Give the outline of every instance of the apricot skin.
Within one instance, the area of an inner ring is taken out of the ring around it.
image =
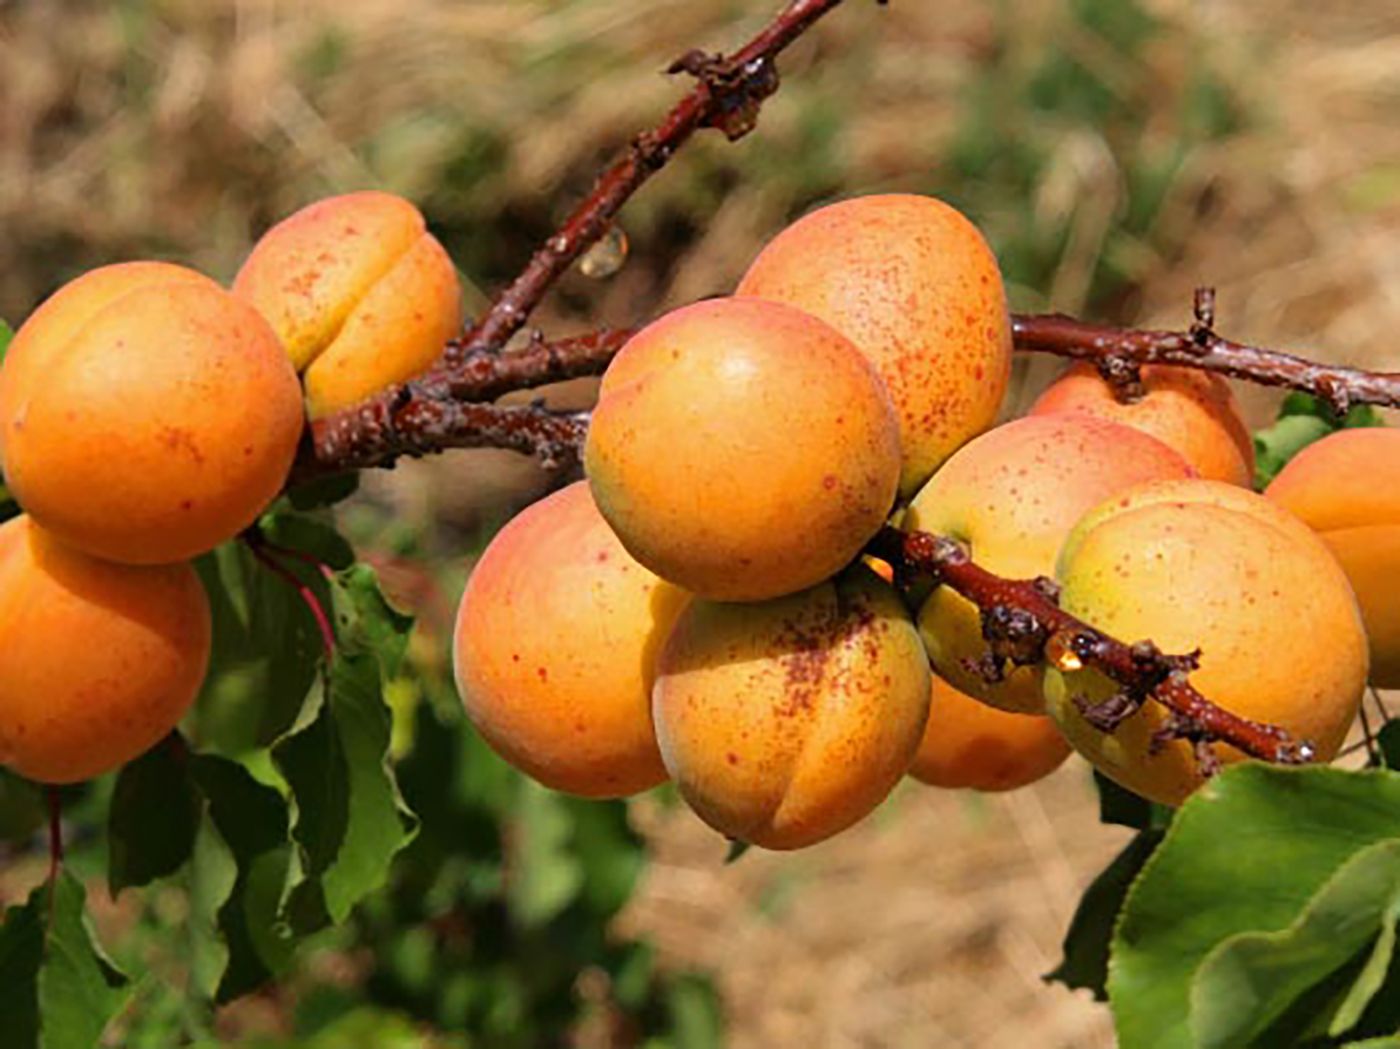
[[[1081,515],[1111,495],[1151,479],[1188,477],[1193,473],[1181,456],[1156,439],[1130,428],[1082,414],[1058,414],[1017,419],[978,437],[954,455],[913,500],[903,521],[904,527],[947,535],[966,544],[979,565],[1005,577],[1022,578],[1052,575],[1059,548]],[[986,652],[979,612],[972,603],[944,587],[934,591],[919,611],[919,626],[936,672],[962,692],[1015,713],[1041,713],[1044,708],[1039,667],[1010,668],[1003,683],[990,684],[965,664]]]
[[[510,763],[550,788],[588,797],[620,797],[655,786],[666,777],[651,724],[650,695],[656,653],[689,596],[642,568],[627,554],[598,513],[585,483],[578,482],[528,507],[500,531],[474,567],[460,605],[455,632],[454,655],[458,689],[469,717],[488,743]]]
[[[1334,757],[1355,716],[1368,674],[1366,640],[1356,602],[1343,574],[1324,546],[1257,495],[1233,488],[1241,505],[1225,505],[1216,487],[1202,489],[1199,500],[1182,483],[1174,500],[1121,498],[1089,515],[1067,544],[1058,568],[1063,608],[1124,641],[1150,639],[1168,653],[1201,652],[1200,668],[1190,676],[1195,687],[1214,703],[1241,716],[1277,726],[1314,744],[1320,761]],[[1189,743],[1173,740],[1154,752],[1153,737],[1166,721],[1163,707],[1150,701],[1108,735],[1087,724],[1074,699],[1102,700],[1117,689],[1094,670],[1048,670],[1045,677],[1047,708],[1076,749],[1109,777],[1149,799],[1176,806],[1203,781]],[[1216,756],[1227,763],[1243,758],[1235,749],[1215,743]]]
[[[634,557],[662,577],[703,596],[723,600],[761,600],[810,587],[847,565],[883,522],[893,504],[899,470],[898,430],[889,399],[872,367],[847,340],[825,324],[790,307],[750,298],[705,301],[670,313],[636,335],[615,358],[604,377],[585,448],[586,471],[599,508]]]
[[[379,391],[426,371],[461,327],[460,285],[455,268],[439,242],[427,232],[422,214],[410,202],[388,193],[365,191],[327,198],[300,210],[270,229],[258,242],[234,280],[233,292],[254,305],[272,324],[297,370],[304,373],[309,416],[315,420],[356,404]]]
[[[1307,447],[1286,465],[1268,488],[1265,495],[1313,528],[1339,561],[1356,594],[1370,641],[1372,682],[1380,688],[1400,688],[1400,431],[1384,428],[1340,430]]]
[[[996,260],[977,228],[955,209],[934,198],[905,194],[863,196],[824,207],[791,224],[764,248],[738,285],[737,294],[787,303],[824,320],[851,339],[877,368],[889,391],[898,415],[903,456],[900,494],[911,495],[953,451],[994,422],[1010,375],[1011,335],[1005,292]]]
[[[121,565],[93,558],[55,541],[24,515],[0,526],[0,763],[28,779],[51,784],[73,783],[106,773],[142,754],[174,728],[196,696],[206,671],[210,648],[209,600],[189,563],[154,566]]]
[[[1146,394],[1139,400],[1123,404],[1090,363],[1075,363],[1040,395],[1027,414],[1038,415],[1069,411],[1081,412],[1138,429],[1160,440],[1181,454],[1201,477],[1247,487],[1253,482],[1254,456],[1252,439],[1227,381],[1200,370],[1149,364],[1140,370]]]
[[[1014,790],[1044,778],[1063,764],[1073,750],[1053,722],[1046,716],[1005,712],[964,694],[934,675],[928,724],[909,774],[927,785],[945,788],[968,788],[987,793]]]
[[[250,525],[284,485],[304,422],[298,380],[266,323],[252,308],[196,273],[153,264],[95,270],[62,289],[23,326],[0,374],[0,416],[6,481],[19,502],[48,532],[93,555],[130,563],[172,563],[207,551]]]
[[[654,721],[665,764],[686,800],[705,822],[729,837],[772,849],[793,849],[816,843],[852,825],[875,808],[907,770],[923,732],[928,710],[930,673],[915,630],[894,592],[863,567],[804,592],[761,603],[729,604],[697,600],[684,612],[661,653],[653,696]]]

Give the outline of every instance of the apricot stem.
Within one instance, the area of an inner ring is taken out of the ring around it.
[[[62,802],[60,789],[56,786],[50,786],[45,789],[49,820],[49,840],[50,868],[48,878],[51,887],[55,886],[64,861],[64,848],[62,834],[61,811]],[[53,899],[51,894],[50,902],[52,918],[52,907]]]

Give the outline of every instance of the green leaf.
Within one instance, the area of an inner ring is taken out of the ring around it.
[[[369,651],[378,658],[386,678],[393,677],[399,673],[406,654],[414,618],[395,609],[384,598],[373,570],[366,565],[357,564],[337,576],[334,597],[337,631],[341,647],[353,651]]]
[[[270,743],[287,732],[299,717],[323,658],[323,643],[317,622],[295,589],[256,560],[243,542],[227,543],[195,562],[210,598],[213,621],[213,649],[205,686],[196,704],[197,736],[202,746],[232,756]],[[308,578],[323,600],[328,600],[324,581]]]
[[[13,329],[2,319],[0,319],[0,364],[3,364],[4,359],[10,343],[14,334]]]
[[[1345,863],[1368,846],[1400,839],[1400,774],[1377,770],[1350,772],[1328,768],[1287,769],[1249,762],[1228,768],[1195,793],[1180,809],[1171,829],[1131,889],[1113,939],[1108,987],[1122,1049],[1185,1049],[1192,1046],[1191,982],[1211,952],[1226,940],[1243,933],[1281,931],[1293,924]]]
[[[1255,474],[1255,488],[1261,490],[1266,487],[1291,459],[1308,445],[1334,432],[1335,427],[1325,420],[1314,415],[1296,414],[1285,416],[1271,427],[1256,432],[1253,437],[1256,463]]]
[[[1288,394],[1281,404],[1277,421],[1273,426],[1255,433],[1256,471],[1255,486],[1262,491],[1295,455],[1308,445],[1340,429],[1384,426],[1385,422],[1379,411],[1369,405],[1358,405],[1341,417],[1336,416],[1326,403],[1308,394],[1295,391]]]
[[[371,569],[357,565],[337,575],[331,586],[338,646],[319,696],[314,696],[293,732],[273,747],[273,760],[290,787],[293,800],[292,836],[298,848],[299,874],[288,899],[290,920],[299,931],[308,932],[326,923],[341,923],[364,896],[384,883],[394,856],[414,837],[417,822],[402,800],[389,757],[391,718],[382,693],[388,667],[397,668],[406,649],[411,619],[393,610],[382,597]]]
[[[174,735],[126,765],[119,774],[110,804],[108,830],[109,851],[108,870],[109,891],[114,898],[126,887],[147,885],[153,880],[173,874],[190,858],[201,813],[201,799],[190,775],[188,750],[179,735]]]
[[[1076,910],[1063,944],[1063,958],[1059,966],[1043,978],[1047,981],[1058,982],[1072,989],[1086,989],[1092,992],[1096,1000],[1106,1001],[1111,938],[1123,903],[1134,880],[1163,838],[1163,831],[1150,829],[1138,833],[1098,876],[1085,892]]]
[[[290,861],[287,803],[277,791],[256,781],[242,764],[213,755],[194,755],[190,765],[205,802],[191,866],[191,901],[192,977],[203,994],[225,1002],[260,985],[273,975],[288,953],[285,946],[275,950],[269,944],[286,938],[282,932],[272,932]],[[268,871],[276,872],[277,890],[270,902],[267,898]]]
[[[290,505],[297,511],[307,511],[331,506],[347,498],[358,490],[360,475],[356,470],[317,479],[294,487],[287,493]]]
[[[1400,770],[1400,718],[1387,721],[1377,734],[1377,742],[1384,767],[1394,770]]]
[[[42,788],[0,766],[0,841],[16,844],[27,844],[45,824],[47,817],[47,808]]]
[[[85,888],[70,872],[62,871],[55,882],[37,886],[23,906],[10,907],[0,928],[0,1013],[4,1026],[4,1043],[7,1049],[86,1049],[96,1044],[108,1022],[124,1004],[129,991],[127,979],[110,961],[92,935],[85,916]]]
[[[1223,941],[1209,954],[1197,972],[1191,988],[1192,1022],[1197,1044],[1204,1049],[1220,1049],[1251,1044],[1304,993],[1347,964],[1357,952],[1374,940],[1376,945],[1362,973],[1336,1015],[1329,1033],[1339,1035],[1354,1026],[1386,976],[1393,951],[1396,919],[1400,917],[1400,839],[1365,847],[1347,860],[1307,904],[1302,913],[1285,929],[1272,932],[1244,932]]]
[[[1169,825],[1175,812],[1169,807],[1150,802],[1095,770],[1093,776],[1100,803],[1100,821],[1105,824],[1120,825],[1136,830],[1161,829]]]
[[[263,535],[273,546],[302,553],[337,571],[347,569],[355,563],[355,554],[349,542],[331,525],[316,517],[300,513],[277,512],[265,515],[258,524]]]
[[[1299,391],[1291,391],[1281,402],[1278,419],[1300,416],[1311,416],[1327,422],[1332,429],[1376,427],[1385,425],[1384,418],[1373,405],[1358,405],[1350,409],[1340,419],[1327,403],[1309,394]]]

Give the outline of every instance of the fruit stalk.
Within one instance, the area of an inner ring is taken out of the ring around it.
[[[886,527],[867,545],[867,553],[889,564],[903,587],[928,579],[950,588],[979,607],[990,654],[981,667],[989,676],[999,674],[1007,664],[1024,665],[1047,662],[1067,670],[1089,665],[1120,685],[1123,690],[1107,703],[1084,709],[1085,716],[1106,733],[1148,701],[1157,701],[1172,712],[1165,739],[1185,739],[1194,743],[1204,769],[1214,767],[1208,744],[1222,741],[1255,758],[1283,764],[1304,764],[1313,758],[1313,747],[1306,741],[1297,741],[1278,728],[1241,718],[1211,703],[1190,684],[1189,673],[1196,666],[1197,654],[1168,656],[1147,641],[1128,644],[1109,637],[1058,607],[1055,584],[1048,579],[1020,580],[1004,579],[976,565],[962,546],[947,537]]]

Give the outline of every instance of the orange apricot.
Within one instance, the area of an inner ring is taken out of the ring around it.
[[[1161,440],[1181,454],[1202,477],[1249,487],[1253,481],[1254,455],[1252,439],[1228,383],[1218,376],[1195,369],[1151,364],[1140,369],[1145,395],[1132,403],[1122,403],[1092,365],[1078,361],[1045,390],[1028,411],[1029,416],[1068,411],[1082,412],[1139,429]]]
[[[96,270],[61,289],[19,330],[0,375],[0,418],[6,482],[19,502],[42,526],[63,541],[96,556],[131,563],[168,563],[187,559],[214,547],[250,525],[282,488],[293,460],[304,420],[297,378],[268,325],[256,311],[195,272],[146,262]]]
[[[894,591],[862,566],[804,592],[758,603],[737,604],[695,600],[682,615],[659,657],[653,700],[654,721],[665,764],[684,798],[704,821],[729,837],[773,849],[793,849],[816,843],[852,825],[876,807],[908,769],[924,729],[929,703],[929,670],[916,630]]]
[[[1043,715],[1011,713],[991,706],[961,692],[934,675],[928,724],[909,774],[927,785],[946,788],[968,788],[985,792],[1007,791],[1031,784],[1055,771],[1069,756],[1072,749],[1051,719]]]
[[[1191,682],[1212,702],[1243,717],[1275,725],[1314,744],[1320,761],[1336,754],[1356,714],[1367,676],[1367,641],[1356,602],[1345,577],[1323,544],[1258,495],[1231,486],[1201,481],[1176,485],[1172,499],[1126,493],[1087,515],[1066,544],[1057,569],[1064,609],[1127,642],[1148,638],[1168,653],[1202,652]],[[1166,804],[1178,804],[1203,781],[1190,743],[1158,739],[1167,715],[1159,704],[1148,702],[1110,733],[1098,732],[1083,716],[1079,703],[1103,700],[1118,688],[1093,669],[1065,671],[1052,668],[1045,673],[1047,708],[1073,746],[1105,774],[1144,797]],[[1242,759],[1240,752],[1217,743],[1213,751],[1224,763]]]
[[[108,772],[142,754],[173,729],[193,701],[205,676],[210,650],[210,608],[205,592],[190,563],[135,567],[97,559],[59,543],[25,515],[0,525],[0,763],[28,779],[55,784],[78,782]]]
[[[1339,561],[1357,595],[1370,643],[1372,683],[1383,688],[1400,688],[1400,431],[1383,427],[1340,430],[1304,448],[1274,479],[1265,494],[1313,528]]]
[[[904,527],[947,535],[965,544],[979,565],[1006,577],[1023,578],[1051,575],[1060,546],[1081,515],[1113,494],[1152,479],[1190,477],[1193,472],[1181,456],[1156,439],[1134,429],[1083,414],[1059,414],[1021,418],[987,432],[960,449],[915,497],[904,518]],[[971,667],[986,651],[977,606],[944,587],[931,593],[918,613],[920,630],[937,673],[963,692],[1007,711],[1038,714],[1044,707],[1038,667],[1009,668],[1004,681],[992,683]]]
[[[997,261],[977,228],[957,210],[934,198],[909,194],[863,196],[824,207],[791,224],[764,247],[739,284],[737,294],[787,303],[822,319],[847,336],[873,362],[889,390],[899,421],[902,450],[901,495],[911,495],[951,453],[994,422],[1008,383],[1011,355],[1010,319]]]
[[[274,226],[260,239],[235,278],[232,291],[254,305],[270,321],[298,372],[304,372],[308,412],[314,420],[353,405],[393,384],[407,380],[427,369],[462,325],[460,284],[454,266],[439,242],[426,229],[424,218],[412,203],[389,193],[365,191],[328,198],[307,206]]]
[[[510,763],[550,788],[589,797],[620,797],[660,784],[666,775],[652,730],[650,701],[655,655],[689,596],[649,572],[628,555],[599,514],[585,483],[578,482],[541,500],[517,515],[499,532],[473,568],[459,608],[454,637],[455,672],[458,690],[470,719],[490,745]]]
[[[634,557],[660,576],[703,596],[724,600],[761,600],[810,587],[847,565],[884,521],[894,502],[899,470],[898,429],[887,394],[873,368],[845,338],[824,323],[791,307],[752,298],[703,301],[667,314],[631,339],[606,371],[584,449],[587,474],[599,508]]]

